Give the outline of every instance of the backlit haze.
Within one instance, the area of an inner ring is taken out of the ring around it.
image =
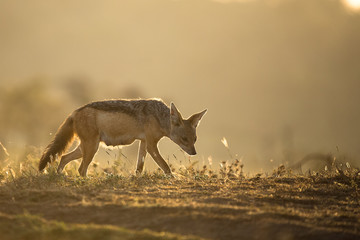
[[[90,101],[112,98],[161,98],[168,104],[173,101],[185,117],[208,108],[207,112],[198,129],[197,156],[191,158],[207,164],[210,155],[215,165],[219,161],[240,158],[244,164],[244,170],[249,172],[263,170],[268,171],[282,163],[299,160],[309,153],[328,153],[344,156],[353,164],[357,164],[360,154],[360,2],[355,0],[185,0],[63,1],[47,1],[43,0],[23,1],[2,0],[0,4],[0,140],[8,149],[29,145],[44,148],[51,139],[60,123],[76,108]],[[179,164],[180,159],[186,159],[176,145],[165,139],[160,142],[160,152],[174,164]],[[136,142],[128,151],[128,160],[135,166]],[[100,151],[103,161],[112,161],[113,157]],[[224,136],[227,140],[230,152],[220,141]]]

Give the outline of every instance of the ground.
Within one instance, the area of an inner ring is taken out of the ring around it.
[[[79,239],[140,239],[360,239],[360,194],[358,173],[346,174],[342,172],[330,175],[316,174],[308,177],[291,174],[274,174],[270,176],[262,176],[248,177],[225,174],[213,175],[202,172],[191,171],[179,173],[174,179],[157,172],[141,176],[95,175],[84,178],[77,176],[59,175],[53,172],[43,174],[24,172],[19,176],[13,176],[14,172],[8,171],[3,172],[0,188],[0,231],[1,239],[68,239],[76,236]]]

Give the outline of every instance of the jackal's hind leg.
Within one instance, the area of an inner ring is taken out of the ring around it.
[[[141,140],[140,144],[139,145],[138,157],[137,161],[137,165],[136,174],[138,175],[142,173],[144,167],[144,163],[147,151],[146,150],[146,145],[147,145],[145,140]]]
[[[98,140],[96,141],[90,141],[82,142],[82,146],[81,149],[83,157],[81,164],[78,170],[80,175],[83,177],[86,177],[88,167],[92,160],[94,156],[98,149],[99,145],[99,141]]]
[[[62,156],[60,163],[57,169],[57,172],[60,173],[61,173],[66,165],[71,161],[82,157],[82,153],[81,151],[80,144],[75,150],[67,154]]]

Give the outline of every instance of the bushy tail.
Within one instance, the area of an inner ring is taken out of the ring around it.
[[[43,154],[40,160],[39,167],[39,171],[41,171],[45,168],[48,163],[55,159],[56,154],[61,155],[66,149],[68,145],[72,142],[74,135],[73,120],[72,116],[69,116],[62,124],[57,131],[54,138],[50,144],[48,145]]]

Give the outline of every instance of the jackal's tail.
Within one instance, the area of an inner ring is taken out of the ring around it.
[[[39,171],[41,171],[45,168],[48,163],[55,159],[56,154],[61,155],[66,149],[68,145],[72,142],[74,135],[73,120],[72,116],[69,116],[62,124],[57,131],[54,138],[45,150],[40,160],[39,167]]]

